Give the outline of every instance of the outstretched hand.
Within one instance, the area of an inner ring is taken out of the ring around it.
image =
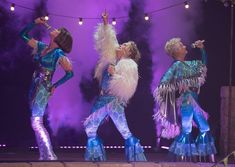
[[[108,23],[108,14],[106,10],[102,13],[102,17],[104,25],[107,25]]]

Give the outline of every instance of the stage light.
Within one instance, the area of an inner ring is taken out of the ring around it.
[[[186,9],[188,9],[190,7],[188,2],[186,0],[184,3]]]
[[[149,17],[147,13],[146,12],[144,18],[147,22],[149,19]]]
[[[162,149],[166,149],[169,150],[169,147],[165,146],[161,146]]]
[[[44,17],[47,22],[49,19],[49,15],[48,14]]]
[[[116,25],[116,19],[114,17],[112,20],[112,25]]]
[[[87,147],[85,146],[59,146],[60,149],[84,149]],[[108,146],[104,146],[104,148],[111,149],[121,149],[126,147],[124,146],[117,145],[119,146],[115,145],[110,145]],[[148,149],[152,148],[152,146],[142,146],[142,148]],[[31,146],[31,147],[28,148],[35,149],[39,147],[34,146],[36,147]],[[164,146],[162,147],[166,149]],[[0,147],[2,146],[1,144]],[[168,146],[167,148],[169,148]]]
[[[37,149],[39,147],[35,146],[31,146],[28,148],[33,149]]]
[[[13,2],[10,7],[10,9],[12,12],[15,11],[15,4]]]
[[[83,19],[81,18],[79,18],[79,23],[78,21],[79,25],[81,25],[83,24]]]

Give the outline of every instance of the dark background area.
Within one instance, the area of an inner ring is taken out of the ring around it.
[[[30,123],[30,113],[27,100],[27,95],[30,84],[34,66],[33,65],[30,56],[30,49],[26,47],[24,43],[19,39],[18,32],[22,26],[29,22],[29,18],[25,22],[19,23],[17,17],[12,15],[8,10],[3,7],[0,2],[0,144],[6,144],[11,147],[17,147],[24,148],[35,144],[35,138]],[[201,92],[199,98],[201,106],[209,113],[210,117],[209,121],[212,133],[215,136],[217,145],[218,146],[220,134],[220,90],[221,86],[228,85],[229,77],[230,16],[230,7],[225,7],[221,2],[214,0],[209,0],[203,4],[203,21],[197,28],[198,39],[206,39],[206,50],[208,54],[208,75],[206,84],[201,88]],[[143,145],[155,145],[155,126],[152,118],[154,103],[151,93],[150,85],[152,80],[151,67],[151,52],[145,39],[148,35],[148,28],[151,24],[145,24],[140,21],[135,20],[136,15],[141,14],[134,11],[139,10],[143,12],[143,9],[137,0],[131,7],[129,14],[131,19],[124,28],[123,33],[118,37],[120,42],[132,39],[142,46],[140,49],[146,56],[141,59],[139,71],[141,76],[136,94],[132,99],[126,111],[127,118],[130,128],[134,134],[140,138]],[[61,145],[84,145],[86,140],[84,132],[78,133],[72,129],[61,129],[57,136],[52,138],[53,143],[58,146]],[[123,144],[123,140],[113,125],[109,126],[112,122],[110,121],[101,126],[99,133],[107,145],[112,145]],[[87,97],[94,98],[97,88],[93,81],[83,81],[78,85],[82,87],[82,83],[90,82],[90,87],[84,91]],[[145,29],[144,33],[140,32],[132,32],[128,30],[134,30],[134,26],[139,26],[138,30]],[[45,33],[35,29],[35,35],[38,34],[38,40]],[[31,19],[37,16],[42,15],[42,13],[33,13]],[[141,33],[137,40],[135,33]],[[46,7],[42,4],[42,8],[45,13]],[[90,96],[90,88],[94,93]],[[233,58],[233,64],[235,64],[235,58]],[[235,81],[233,76],[233,86]],[[233,66],[233,74],[235,70]],[[144,110],[145,114],[141,114]],[[110,133],[112,137],[110,141]]]

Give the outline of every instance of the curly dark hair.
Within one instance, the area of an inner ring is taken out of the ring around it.
[[[137,47],[137,46],[134,41],[129,41],[129,42],[131,45],[130,49],[130,53],[129,57],[135,61],[137,64],[138,62],[141,57],[141,55]]]
[[[63,27],[58,29],[60,32],[57,37],[55,37],[54,41],[64,52],[69,53],[72,49],[73,39],[70,33],[66,28]]]

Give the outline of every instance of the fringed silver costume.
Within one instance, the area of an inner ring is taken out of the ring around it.
[[[174,142],[171,144],[169,151],[179,156],[189,156],[189,157],[198,155],[203,156],[214,154],[216,153],[216,149],[214,144],[214,140],[210,132],[210,128],[206,120],[208,116],[206,112],[199,106],[198,101],[198,95],[200,91],[200,87],[204,84],[207,70],[206,65],[206,52],[202,48],[202,61],[197,60],[189,61],[175,61],[162,78],[159,85],[154,92],[154,95],[159,107],[154,117],[161,125],[162,130],[161,137],[170,139],[171,138],[175,138]],[[195,142],[191,136],[192,126],[194,124],[199,128],[200,132]],[[176,94],[180,95],[178,99],[176,99]]]

